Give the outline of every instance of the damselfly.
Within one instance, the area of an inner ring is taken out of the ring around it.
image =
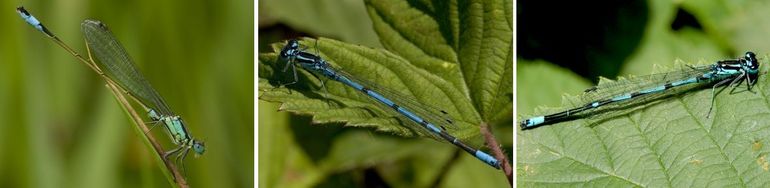
[[[495,168],[499,168],[500,165],[497,159],[482,151],[474,148],[456,138],[445,131],[446,127],[453,127],[452,121],[444,118],[441,114],[433,113],[435,108],[422,106],[417,102],[394,91],[390,91],[381,86],[377,86],[370,82],[358,79],[343,71],[332,67],[329,63],[317,55],[305,52],[301,49],[298,40],[289,40],[287,44],[282,49],[278,57],[287,62],[283,70],[285,72],[290,66],[294,75],[294,82],[288,84],[294,84],[297,80],[297,75],[294,67],[297,65],[313,73],[322,75],[333,80],[340,82],[361,92],[368,96],[372,99],[401,115],[407,119],[410,126],[415,127],[414,129],[426,135],[436,139],[442,139],[455,145],[467,152],[473,155],[480,160]]]
[[[708,112],[710,115],[717,92],[716,87],[727,85],[733,87],[732,91],[745,80],[749,92],[759,76],[759,62],[753,52],[746,52],[744,56],[738,59],[722,60],[710,65],[696,66],[689,66],[683,70],[637,77],[625,80],[620,80],[615,83],[594,86],[586,90],[582,96],[583,100],[582,104],[557,113],[530,118],[520,122],[521,129],[528,129],[569,120],[579,117],[590,116],[627,107],[632,104],[640,104],[652,101],[671,94],[685,91],[689,88],[705,85],[712,84],[712,94],[711,107]]]
[[[164,158],[177,154],[176,158],[177,162],[184,159],[191,149],[198,155],[202,155],[205,151],[204,143],[193,138],[187,128],[180,116],[174,114],[159,94],[144,78],[134,65],[132,60],[120,43],[105,25],[99,21],[91,20],[86,20],[81,24],[81,28],[85,37],[89,52],[93,53],[98,61],[94,61],[90,58],[86,59],[74,51],[51,32],[40,22],[26,10],[22,7],[18,7],[17,11],[22,18],[28,23],[43,33],[74,56],[84,63],[90,66],[99,74],[105,74],[110,78],[107,80],[117,84],[146,110],[150,119],[154,125],[163,124],[170,136],[172,141],[178,147],[165,153]],[[94,62],[98,62],[101,66],[95,66]]]

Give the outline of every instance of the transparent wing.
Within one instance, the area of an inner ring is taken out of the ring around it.
[[[621,95],[655,87],[674,82],[696,77],[711,71],[710,65],[702,65],[704,66],[692,67],[685,67],[681,70],[655,74],[640,76],[636,76],[620,79],[617,80],[611,83],[600,84],[586,90],[580,98],[586,103],[609,98]]]
[[[96,57],[97,61],[108,76],[114,80],[121,86],[147,106],[157,111],[163,115],[173,115],[165,102],[158,93],[149,83],[137,69],[129,55],[120,43],[109,30],[106,26],[99,21],[91,20],[85,20],[81,25],[81,27],[90,50]]]

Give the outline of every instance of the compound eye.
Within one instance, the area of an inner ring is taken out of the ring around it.
[[[752,52],[746,52],[744,60],[748,63],[748,66],[752,69],[758,69],[759,64],[757,58],[756,60],[756,55]]]
[[[756,55],[752,52],[746,52],[745,57],[747,59],[755,59],[756,57]]]
[[[204,153],[205,153],[205,148],[204,143],[195,141],[195,143],[193,145],[193,149],[196,154],[201,155]]]
[[[287,42],[286,46],[283,47],[280,53],[280,57],[282,58],[286,58],[290,56],[299,48],[299,44],[297,40],[292,39]]]

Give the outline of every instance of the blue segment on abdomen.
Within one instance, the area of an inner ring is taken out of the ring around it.
[[[385,104],[390,107],[396,106],[395,105],[395,103],[379,94],[379,93],[369,90],[368,91],[366,94],[369,95],[379,101]],[[408,112],[407,110],[406,112]]]
[[[689,84],[697,82],[697,78],[692,78],[688,79],[674,82],[671,83],[672,86],[680,86],[682,85]]]
[[[631,98],[631,95],[629,94],[626,94],[612,98],[612,101],[619,101],[626,100]]]
[[[526,125],[527,127],[532,126],[538,125],[544,122],[544,116],[538,116],[540,117],[535,117],[527,120],[527,125]]]
[[[659,92],[665,90],[665,86],[661,85],[661,86],[656,87],[641,91],[641,93],[650,93]]]
[[[26,15],[22,13],[20,13],[23,18],[27,23],[31,25],[37,29],[41,31],[43,31],[42,25],[34,16],[30,15]]]
[[[477,150],[475,154],[476,157],[489,164],[498,168],[499,164],[498,160],[491,156],[481,151],[479,151]]]
[[[360,84],[352,81],[348,78],[343,76],[339,76],[338,79],[339,81],[348,85],[358,90],[363,90],[364,87]]]

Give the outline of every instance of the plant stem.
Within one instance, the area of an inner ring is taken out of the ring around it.
[[[485,139],[488,148],[492,148],[491,149],[494,155],[500,162],[502,169],[506,176],[508,180],[511,187],[513,183],[513,178],[512,169],[506,156],[495,139],[494,135],[490,131],[487,123],[482,123],[480,127],[480,131]]]
[[[163,157],[165,152],[155,138],[150,134],[146,134],[150,131],[147,127],[145,123],[139,115],[126,98],[119,86],[116,85],[105,77],[107,83],[106,85],[110,90],[116,98],[120,104],[127,113],[137,127],[139,131],[141,131],[144,136],[146,141],[148,141],[153,148],[158,157],[164,164],[167,170],[171,173],[172,177],[172,182],[176,183],[177,186],[181,188],[186,188],[190,186],[188,186],[185,178],[175,166],[172,160],[168,160]]]
[[[88,58],[87,60],[81,56],[73,53],[81,62],[85,64],[101,77],[106,83],[106,87],[110,90],[124,110],[125,110],[136,126],[135,130],[140,131],[140,136],[143,136],[145,141],[153,148],[157,157],[164,164],[165,170],[163,170],[164,174],[169,178],[169,182],[176,185],[181,188],[185,188],[189,187],[184,176],[182,174],[176,167],[172,160],[169,160],[163,157],[165,152],[156,139],[150,134],[148,134],[150,131],[141,117],[126,98],[127,95],[136,101],[138,101],[125,90],[120,87],[116,82],[103,73],[93,60],[90,49],[90,48],[86,42],[86,46],[88,54]],[[75,52],[63,43],[59,45],[71,52]],[[143,104],[139,103],[143,108],[147,108]]]

